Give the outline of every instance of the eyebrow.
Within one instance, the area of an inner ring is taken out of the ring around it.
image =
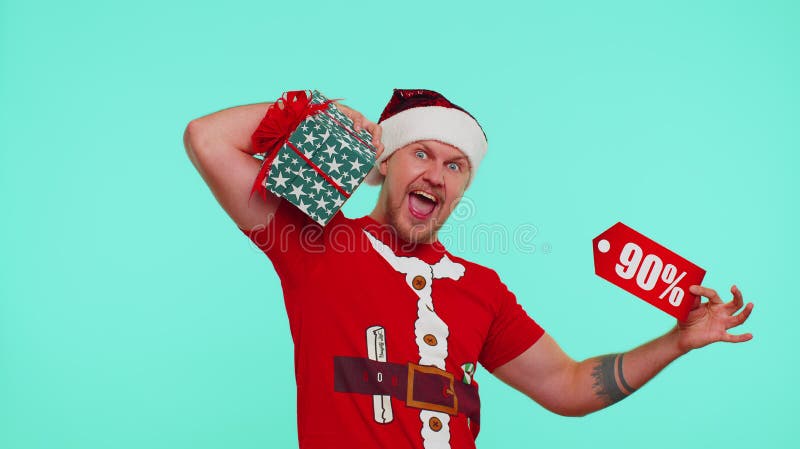
[[[464,155],[460,155],[446,160],[446,162],[461,161],[463,160],[468,161],[468,157]],[[423,149],[427,151],[433,151],[428,146],[420,142],[415,143],[420,146]]]
[[[468,161],[468,159],[467,157],[462,155],[463,156],[458,156],[450,159],[445,162],[453,162],[460,161],[458,162]]]

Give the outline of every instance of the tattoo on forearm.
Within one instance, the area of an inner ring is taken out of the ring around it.
[[[623,354],[610,354],[599,358],[597,365],[593,368],[592,375],[595,381],[593,385],[596,395],[605,401],[609,405],[613,404],[623,399],[636,390],[631,388],[624,379],[622,371],[622,362]]]
[[[629,395],[636,391],[636,389],[632,388],[626,381],[623,374],[622,370],[623,362],[623,358],[624,354],[619,354],[618,360],[616,364],[617,368],[616,373],[617,371],[617,378],[623,389],[627,390],[627,394]]]

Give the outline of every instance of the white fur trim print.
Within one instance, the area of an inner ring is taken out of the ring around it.
[[[449,336],[448,325],[436,314],[432,296],[432,280],[446,278],[457,280],[464,275],[465,269],[463,265],[452,261],[445,255],[433,266],[417,258],[397,256],[389,247],[364,230],[376,252],[389,263],[393,269],[405,275],[406,284],[418,295],[417,308],[417,319],[414,324],[415,340],[419,351],[420,365],[434,366],[442,370],[446,369],[445,360],[448,355],[447,340]],[[427,410],[420,410],[421,432],[425,449],[450,449],[449,414]],[[437,430],[433,430],[430,425],[431,420],[438,420],[441,427]],[[424,279],[424,285],[420,279]]]

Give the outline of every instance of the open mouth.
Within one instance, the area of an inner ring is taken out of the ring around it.
[[[414,190],[407,195],[409,195],[408,202],[409,212],[415,217],[419,219],[425,219],[431,216],[438,204],[438,199],[433,195],[427,192],[420,190]]]

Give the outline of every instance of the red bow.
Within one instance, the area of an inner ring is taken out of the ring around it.
[[[282,97],[269,107],[264,117],[251,137],[252,146],[255,154],[264,154],[265,159],[253,185],[250,196],[258,190],[263,198],[266,199],[266,191],[263,182],[269,172],[271,164],[281,148],[288,140],[291,134],[300,124],[304,120],[310,116],[327,109],[332,100],[327,100],[320,104],[310,104],[311,98],[306,91],[290,91],[284,93]]]

